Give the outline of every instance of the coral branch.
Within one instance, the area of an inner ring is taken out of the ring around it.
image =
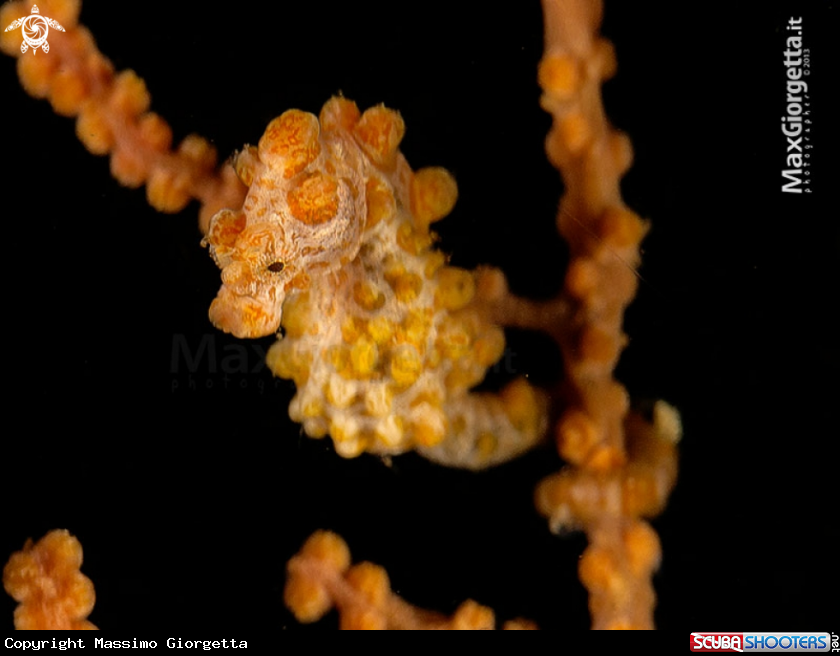
[[[348,630],[471,630],[494,629],[495,623],[493,610],[469,600],[460,605],[451,617],[414,607],[392,592],[388,576],[382,567],[366,562],[351,566],[350,552],[343,539],[332,532],[318,531],[310,537],[297,555],[290,560],[287,567],[288,575],[284,598],[287,605],[300,622],[307,623],[319,620],[334,607],[339,611],[341,628]],[[537,628],[526,620],[514,620],[504,624],[504,630]]]
[[[42,629],[85,630],[98,628],[86,619],[92,610],[95,602],[95,594],[92,582],[79,571],[82,561],[82,547],[78,540],[66,530],[53,530],[35,544],[29,539],[22,550],[11,556],[3,572],[3,581],[6,592],[19,603],[14,616],[16,630]]]
[[[569,330],[559,332],[571,404],[556,425],[557,449],[570,466],[541,482],[536,495],[538,509],[550,519],[552,529],[583,528],[591,540],[581,562],[581,579],[589,590],[594,628],[653,628],[654,595],[649,579],[659,560],[659,544],[654,532],[637,517],[659,514],[676,479],[676,442],[680,436],[679,415],[663,401],[656,404],[652,425],[628,413],[628,393],[613,378],[613,370],[626,340],[622,330],[623,311],[636,293],[640,243],[648,225],[622,203],[618,181],[633,160],[629,139],[609,126],[600,97],[600,83],[612,75],[616,67],[612,44],[596,36],[602,13],[602,3],[589,0],[544,0],[545,52],[539,68],[539,80],[544,92],[541,104],[554,118],[546,143],[547,156],[562,174],[566,189],[557,218],[558,229],[570,245],[571,259],[562,293],[571,306]]]
[[[611,44],[594,36],[601,13],[599,2],[546,0],[546,50],[538,74],[544,92],[543,107],[553,115],[553,126],[545,144],[549,158],[562,173],[566,189],[557,218],[559,230],[570,245],[571,257],[563,294],[574,304],[573,327],[561,343],[568,381],[576,391],[582,421],[562,421],[557,435],[561,453],[568,459],[571,454],[564,446],[575,438],[575,430],[583,420],[596,435],[590,449],[573,456],[572,462],[603,468],[623,463],[624,457],[622,420],[627,408],[625,394],[612,380],[612,372],[625,341],[621,328],[623,310],[636,293],[636,267],[640,261],[638,247],[647,225],[621,203],[618,179],[629,166],[632,156],[628,140],[608,126],[600,97],[600,82],[614,72],[615,64]]]
[[[77,24],[80,7],[80,0],[41,0],[42,12],[54,18],[66,28],[66,34],[55,39],[48,56],[21,56],[21,31],[0,34],[0,48],[9,55],[18,56],[18,75],[22,85],[31,96],[48,99],[56,113],[66,116],[76,116],[76,134],[91,153],[99,155],[111,154],[111,170],[114,177],[124,186],[137,187],[145,184],[150,205],[162,212],[180,212],[192,198],[201,201],[200,226],[205,233],[211,216],[224,207],[240,207],[244,196],[244,188],[229,165],[216,170],[217,155],[214,148],[202,137],[190,135],[173,151],[171,127],[158,115],[149,111],[150,97],[143,81],[132,71],[115,72],[112,63],[99,52],[89,31]],[[0,23],[7,24],[14,18],[29,12],[33,3],[27,0],[5,4],[0,13]]]

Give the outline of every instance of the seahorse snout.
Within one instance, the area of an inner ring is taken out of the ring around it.
[[[218,294],[211,304],[209,311],[209,318],[215,327],[238,338],[258,338],[276,333],[279,329],[282,316],[282,298],[273,300],[238,294],[223,284]]]

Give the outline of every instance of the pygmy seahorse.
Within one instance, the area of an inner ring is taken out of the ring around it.
[[[283,331],[267,355],[272,372],[295,382],[298,390],[290,405],[290,416],[312,437],[332,436],[337,453],[348,458],[364,452],[395,454],[415,449],[430,459],[450,465],[478,468],[501,462],[524,451],[543,435],[546,427],[546,399],[523,380],[514,381],[498,394],[469,393],[505,351],[504,333],[471,305],[476,293],[476,273],[447,265],[444,254],[432,248],[434,237],[428,226],[451,212],[458,194],[454,178],[443,168],[428,168],[413,172],[398,148],[406,127],[399,114],[380,105],[361,113],[353,102],[337,96],[326,103],[318,117],[293,109],[272,121],[256,147],[248,146],[235,157],[235,171],[249,190],[241,211],[221,210],[213,218],[204,241],[222,272],[223,284],[210,309],[210,319],[219,328],[240,337],[257,337]]]

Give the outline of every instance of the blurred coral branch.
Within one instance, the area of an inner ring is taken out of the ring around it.
[[[22,550],[12,555],[4,569],[3,580],[5,591],[19,603],[14,616],[15,627],[19,630],[44,629],[85,630],[98,628],[86,619],[92,610],[95,602],[95,594],[92,582],[79,571],[82,563],[82,547],[78,540],[66,530],[53,530],[35,544],[29,539]]]
[[[624,309],[636,294],[640,244],[648,225],[622,203],[618,182],[633,160],[629,139],[608,124],[601,99],[600,83],[614,74],[617,65],[612,45],[597,35],[603,3],[590,0],[544,0],[545,50],[539,69],[539,80],[544,92],[542,104],[554,119],[545,145],[549,159],[562,174],[566,190],[557,217],[558,229],[569,244],[571,255],[563,292],[572,307],[571,325],[561,340],[570,404],[558,422],[555,434],[559,453],[569,465],[562,472],[543,481],[537,489],[537,506],[550,520],[553,530],[584,528],[591,542],[580,563],[580,578],[589,591],[594,628],[653,628],[654,595],[650,576],[660,560],[660,545],[654,531],[638,517],[659,514],[676,479],[676,444],[681,434],[678,412],[663,402],[656,403],[652,426],[637,415],[628,415],[629,401],[625,388],[614,380],[612,373],[626,339],[621,329]]]
[[[173,150],[171,129],[163,118],[149,110],[150,96],[142,79],[130,70],[116,73],[112,63],[99,52],[89,31],[78,23],[81,0],[48,0],[40,2],[42,13],[58,21],[66,29],[66,35],[54,39],[49,56],[21,56],[21,31],[0,33],[0,49],[7,54],[18,57],[18,76],[23,87],[31,96],[47,99],[57,114],[76,118],[76,134],[89,151],[98,155],[111,154],[111,174],[122,184],[129,187],[146,185],[148,202],[161,212],[180,212],[192,198],[201,201],[200,223],[204,231],[211,216],[221,208],[241,206],[244,189],[229,165],[216,169],[216,150],[202,137],[190,134]],[[31,0],[7,2],[0,11],[0,24],[5,25],[30,12],[35,3]]]
[[[411,630],[470,630],[493,629],[496,625],[493,611],[470,600],[462,603],[451,617],[413,607],[392,592],[387,574],[382,567],[366,562],[351,566],[350,552],[345,542],[334,533],[320,531],[310,537],[296,556],[289,561],[284,600],[300,623],[316,622],[335,606],[339,611],[341,628],[348,630],[375,630],[388,629]],[[505,623],[503,628],[509,630],[523,630],[537,628],[526,620],[514,620]]]

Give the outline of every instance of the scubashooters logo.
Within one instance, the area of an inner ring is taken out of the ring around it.
[[[786,139],[785,167],[782,171],[782,193],[810,193],[810,125],[810,97],[808,93],[808,84],[804,78],[810,74],[810,50],[803,47],[802,17],[788,19],[784,64],[786,68],[786,81],[785,114],[781,119],[781,130]]]
[[[763,633],[749,632],[727,633],[707,633],[693,632],[690,637],[690,651],[695,652],[777,652],[781,653],[798,652],[827,652],[831,650],[831,641],[828,633]]]

